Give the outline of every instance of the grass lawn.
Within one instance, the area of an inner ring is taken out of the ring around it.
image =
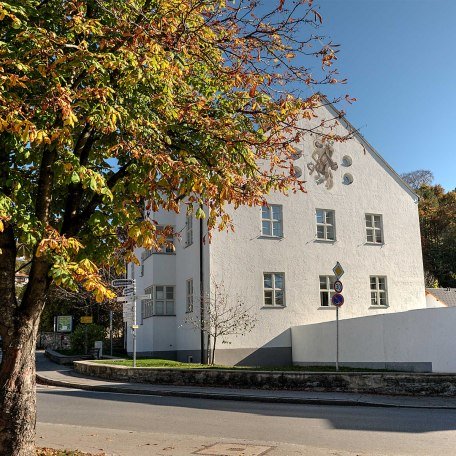
[[[59,450],[48,448],[37,448],[36,451],[37,456],[105,456],[105,453],[97,453],[97,454],[81,452],[76,450]]]
[[[295,366],[273,367],[245,366],[231,366],[217,365],[211,366],[194,363],[187,363],[169,360],[150,358],[138,358],[136,363],[137,367],[158,368],[194,369],[225,369],[246,370],[269,371],[291,371],[314,372],[335,372],[335,366]],[[119,360],[101,360],[93,361],[98,363],[119,366],[133,367],[133,361],[130,359],[123,359]],[[340,367],[338,371],[345,372],[377,372],[381,371],[387,372],[387,370],[379,369],[352,368],[348,367]]]

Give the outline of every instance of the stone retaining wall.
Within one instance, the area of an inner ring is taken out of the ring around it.
[[[399,395],[434,396],[456,396],[456,375],[452,374],[384,373],[335,373],[313,372],[272,372],[245,370],[191,369],[143,368],[134,368],[109,365],[86,361],[78,361],[73,364],[77,372],[89,376],[124,382],[196,386],[271,389],[368,393]]]

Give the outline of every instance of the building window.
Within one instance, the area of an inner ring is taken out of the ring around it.
[[[386,277],[382,276],[371,276],[370,279],[371,301],[371,306],[388,306],[387,291],[387,286]]]
[[[382,216],[381,215],[369,214],[365,214],[366,230],[366,238],[368,243],[381,244],[383,243]]]
[[[135,278],[135,267],[134,263],[131,263],[130,268],[130,278],[134,280]]]
[[[147,318],[153,316],[153,292],[154,294],[153,286],[152,286],[145,288],[144,292],[151,295],[151,299],[142,300],[141,302],[142,306],[142,319]]]
[[[272,237],[283,237],[283,230],[282,205],[270,205],[268,206],[262,206],[262,235]]]
[[[193,305],[194,301],[193,292],[193,279],[188,279],[186,282],[186,312],[188,313],[193,312]]]
[[[334,284],[336,280],[336,276],[319,276],[320,290],[320,307],[328,307],[332,305],[331,297],[335,294],[334,288]]]
[[[316,238],[319,240],[324,240],[333,241],[336,239],[335,234],[335,211],[331,210],[321,209],[316,209],[316,226],[317,224]]]
[[[187,215],[186,220],[186,246],[189,246],[193,244],[193,219],[191,215]]]
[[[143,277],[144,275],[144,263],[142,260],[141,265],[140,276]]]
[[[155,286],[154,305],[154,315],[175,315],[174,304],[174,286]]]
[[[282,307],[285,305],[284,286],[284,273],[264,273],[264,305],[270,307],[275,307],[273,306]]]
[[[152,286],[145,289],[145,294],[151,294],[152,299],[144,300],[142,302],[142,308],[143,318],[159,315],[175,315],[175,311],[174,286],[169,286],[155,285],[157,286]]]

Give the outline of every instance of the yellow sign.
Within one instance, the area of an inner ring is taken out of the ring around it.
[[[87,324],[89,324],[93,323],[93,317],[91,316],[82,316],[80,319],[80,323]]]

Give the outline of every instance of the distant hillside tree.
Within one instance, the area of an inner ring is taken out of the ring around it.
[[[435,285],[437,280],[438,285],[442,287],[456,287],[456,190],[446,192],[442,186],[438,185],[433,186],[423,185],[416,191],[420,198],[419,207],[420,222],[423,256],[425,275],[429,281],[426,285],[431,287]]]
[[[430,185],[434,182],[434,177],[432,172],[428,170],[417,170],[410,172],[401,174],[402,179],[407,183],[415,190],[419,189],[422,185]]]

